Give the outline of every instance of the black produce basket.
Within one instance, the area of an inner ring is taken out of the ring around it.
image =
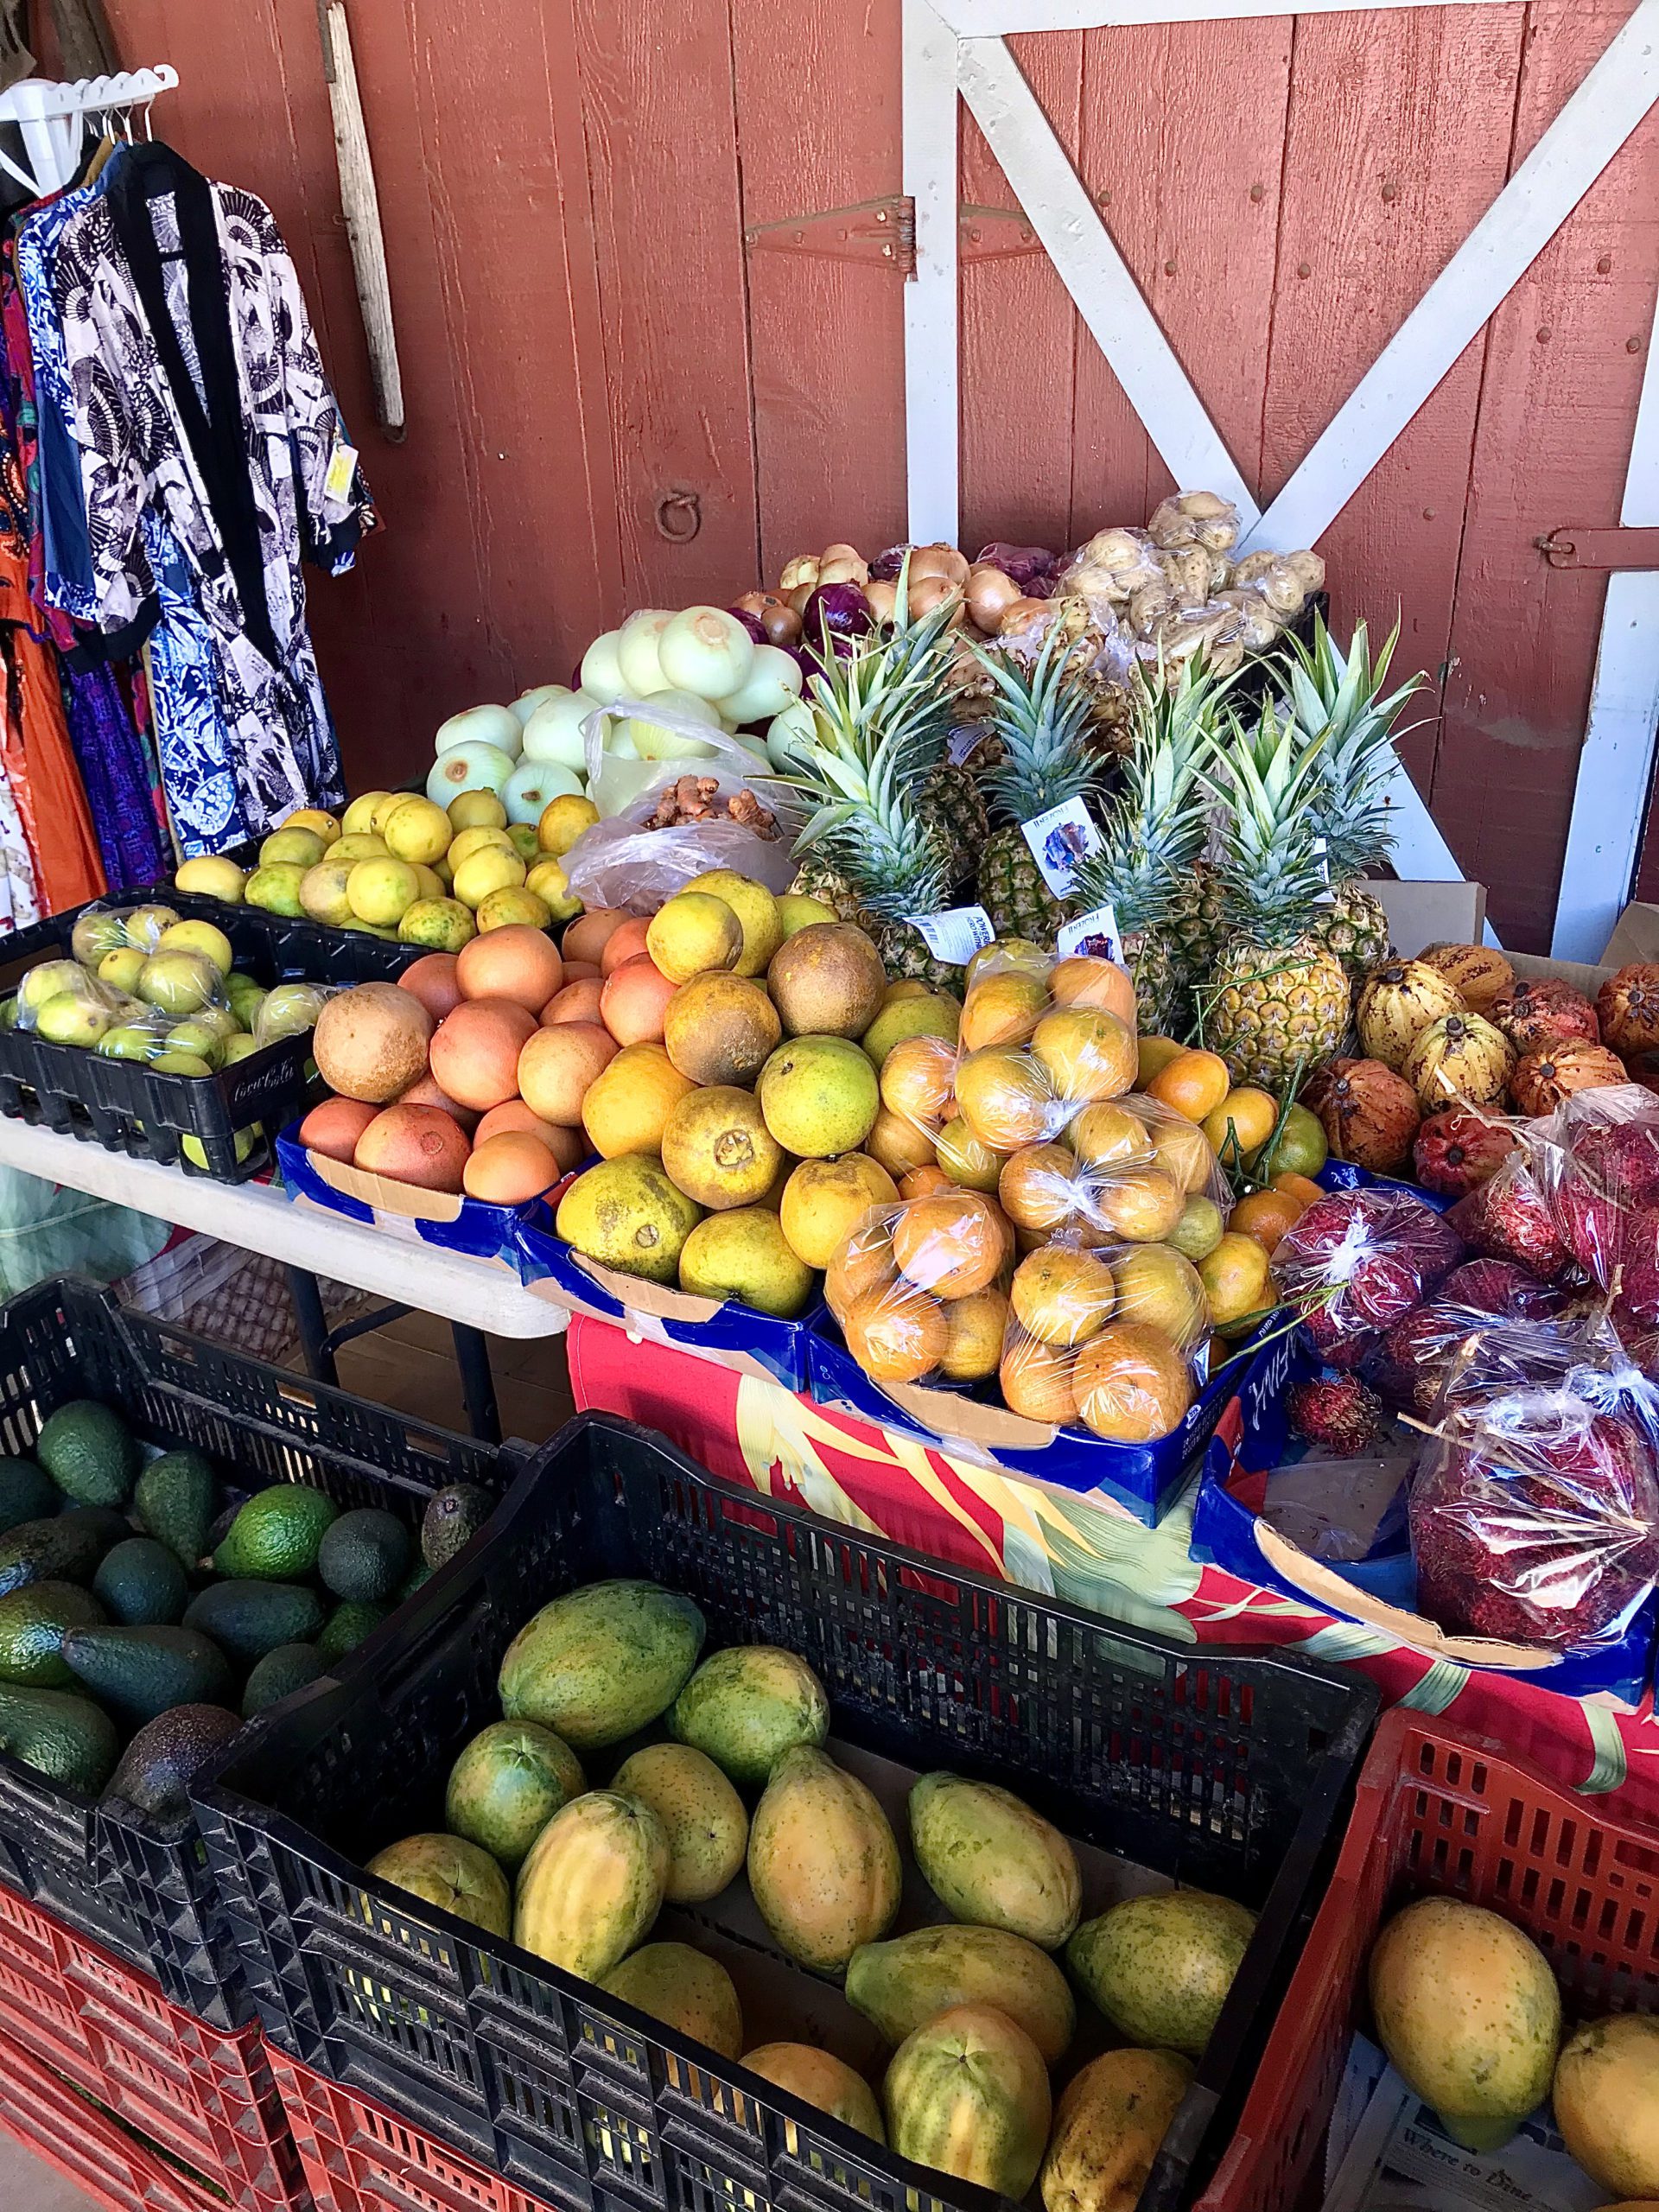
[[[143,1063],[102,1057],[92,1049],[50,1042],[16,1027],[0,1032],[0,1113],[118,1150],[225,1181],[245,1181],[270,1164],[276,1131],[303,1114],[322,1087],[310,1068],[310,1032],[280,1040],[208,1077],[160,1073]],[[237,967],[266,987],[302,976],[313,982],[346,984],[375,978],[362,959],[365,948],[378,952],[410,950],[267,917],[255,910],[219,906],[210,917],[230,939]],[[0,943],[0,960],[8,970],[69,955],[73,926],[81,907],[54,917]],[[302,926],[334,942],[315,966],[282,933]],[[182,1153],[186,1135],[199,1141],[206,1166]],[[239,1158],[237,1135],[258,1123],[265,1134],[243,1141]]]
[[[519,1482],[486,1538],[416,1592],[397,1637],[385,1637],[346,1682],[316,1685],[232,1745],[200,1785],[196,1805],[265,2033],[307,2066],[411,2117],[514,2182],[567,2207],[677,2212],[744,2203],[824,2212],[1007,2212],[1004,2199],[900,2160],[802,2101],[576,1978],[363,1872],[366,1859],[397,1836],[442,1827],[445,1774],[464,1742],[496,1715],[500,1655],[523,1621],[554,1595],[597,1578],[647,1576],[693,1597],[707,1615],[710,1645],[779,1643],[809,1660],[830,1688],[833,1742],[911,1769],[949,1768],[1009,1784],[1072,1836],[1154,1872],[1240,1897],[1262,1916],[1215,2034],[1141,2199],[1143,2212],[1186,2203],[1224,2141],[1292,1962],[1290,1946],[1369,1734],[1377,1700],[1370,1685],[1283,1657],[1185,1647],[967,1573],[789,1506],[742,1494],[705,1474],[652,1431],[592,1413],[569,1424]],[[810,2015],[825,1985],[797,1973],[799,2013]]]
[[[110,1404],[145,1442],[166,1448],[193,1445],[214,1460],[232,1497],[284,1480],[321,1488],[341,1506],[383,1506],[416,1528],[431,1495],[460,1480],[502,1494],[524,1463],[518,1449],[483,1445],[250,1358],[118,1305],[111,1294],[78,1277],[42,1283],[0,1308],[0,1452],[28,1456],[46,1419],[62,1403],[86,1397]],[[165,1827],[134,1809],[83,1799],[0,1752],[0,1880],[157,1980],[168,1999],[219,2027],[234,2027],[251,2016],[232,1938],[194,1822]],[[368,1645],[340,1663],[348,1673]]]
[[[210,920],[230,937],[238,965],[251,971],[256,947],[264,945],[276,977],[342,984],[393,980],[429,948],[393,942],[359,931],[320,924],[305,918],[285,918],[258,908],[181,892],[165,883],[149,889],[109,895],[84,904],[0,938],[0,963],[6,966],[67,955],[74,923],[86,912],[160,904],[175,911],[181,918]],[[257,859],[257,848],[250,847],[223,856],[236,860],[244,850]]]

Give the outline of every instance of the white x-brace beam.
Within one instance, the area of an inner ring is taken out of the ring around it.
[[[906,288],[906,359],[910,529],[912,538],[955,540],[958,524],[960,395],[957,240],[957,96],[965,99],[1063,282],[1178,486],[1211,488],[1236,500],[1246,524],[1243,545],[1284,549],[1316,543],[1659,99],[1659,0],[1642,1],[1263,513],[1007,46],[1004,34],[1348,12],[1365,8],[1520,5],[1520,0],[904,0],[904,184],[916,207],[916,280]],[[1580,763],[1553,949],[1559,957],[1596,959],[1629,890],[1645,809],[1659,710],[1659,573],[1611,577],[1591,712]],[[1402,768],[1390,792],[1400,873],[1421,879],[1460,880],[1462,869]],[[1659,524],[1659,377],[1650,344],[1621,519],[1626,524]]]

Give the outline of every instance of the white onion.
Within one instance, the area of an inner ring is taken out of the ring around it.
[[[494,704],[482,704],[456,714],[442,724],[435,737],[435,753],[441,753],[471,740],[491,743],[517,759],[522,740],[522,727],[517,715],[509,708]]]
[[[427,779],[426,796],[444,807],[463,791],[485,790],[499,796],[513,771],[513,760],[504,749],[486,741],[468,740],[450,747],[439,755]]]
[[[766,755],[779,772],[786,774],[797,772],[802,763],[800,755],[817,740],[817,722],[813,709],[798,698],[777,715],[768,726],[765,741]]]
[[[524,757],[527,760],[554,762],[573,770],[582,770],[586,761],[581,725],[601,704],[584,691],[564,692],[562,696],[543,701],[524,727]]]
[[[585,790],[584,783],[571,770],[552,762],[525,760],[515,768],[499,795],[512,823],[535,824],[553,798],[564,795],[581,796]]]
[[[638,757],[645,760],[707,758],[715,753],[716,747],[644,716],[633,716],[623,724]],[[652,694],[652,702],[678,715],[681,720],[693,721],[715,731],[721,728],[719,718],[712,705],[696,696],[676,689]]]
[[[721,713],[735,723],[743,724],[767,720],[784,712],[791,700],[800,697],[802,681],[801,667],[794,657],[776,646],[763,645],[755,647],[750,676],[741,688],[717,702]]]
[[[614,630],[602,633],[591,643],[582,659],[580,671],[582,690],[601,704],[608,705],[622,693],[624,687],[617,655],[620,632]]]
[[[604,749],[608,757],[637,760],[640,757],[631,734],[632,725],[628,719],[612,716],[607,721]]]
[[[667,611],[645,609],[631,616],[618,632],[617,661],[622,681],[621,694],[639,698],[661,690],[671,681],[661,669],[658,649],[661,635],[675,617]]]
[[[556,683],[543,683],[528,688],[512,702],[511,709],[519,721],[521,727],[526,725],[536,709],[551,699],[569,695],[570,686]]]
[[[661,632],[658,655],[664,677],[671,684],[712,701],[739,691],[748,680],[757,650],[748,632],[736,618],[714,607],[698,605],[675,615]]]

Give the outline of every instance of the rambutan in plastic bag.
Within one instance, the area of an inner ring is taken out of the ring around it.
[[[1282,1299],[1302,1307],[1304,1326],[1321,1357],[1338,1367],[1356,1367],[1381,1333],[1420,1306],[1466,1254],[1463,1241],[1444,1217],[1409,1192],[1378,1186],[1331,1192],[1306,1210],[1279,1242],[1274,1255],[1274,1276]]]
[[[1556,1231],[1571,1258],[1642,1328],[1659,1325],[1659,1096],[1636,1084],[1574,1092],[1547,1120],[1531,1125],[1525,1138],[1532,1175]]]
[[[1413,1477],[1408,1516],[1421,1610],[1451,1632],[1567,1650],[1620,1630],[1652,1591],[1659,1567],[1659,1395],[1628,1359],[1604,1313],[1561,1320],[1508,1320],[1471,1331],[1459,1348],[1442,1384],[1438,1433],[1426,1440]]]

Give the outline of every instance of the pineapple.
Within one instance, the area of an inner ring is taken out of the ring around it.
[[[1195,860],[1178,895],[1171,918],[1171,928],[1189,987],[1201,984],[1210,973],[1227,937],[1222,880],[1216,868],[1208,860]]]
[[[957,721],[950,732],[947,753],[924,785],[918,804],[922,817],[936,829],[946,850],[949,882],[952,889],[972,880],[989,832],[988,814],[980,778],[997,750],[987,724]]]
[[[1259,1084],[1282,1097],[1340,1050],[1350,1022],[1350,983],[1343,966],[1313,933],[1326,883],[1313,808],[1324,770],[1324,737],[1308,741],[1293,722],[1281,725],[1268,704],[1254,732],[1236,728],[1230,745],[1201,773],[1227,807],[1217,869],[1229,938],[1208,978],[1201,981],[1195,994],[1206,1042],[1224,1058],[1235,1083]]]
[[[1103,785],[1107,762],[1091,749],[1087,734],[1095,706],[1091,695],[1067,668],[1072,642],[1061,624],[1055,623],[1028,666],[1012,656],[982,654],[997,690],[991,708],[991,725],[1001,745],[1001,758],[986,768],[983,779],[993,810],[1007,818],[983,843],[978,868],[978,896],[999,938],[1013,937],[1051,945],[1069,907],[1050,893],[1019,826],[1075,798],[1092,798]]]
[[[1383,863],[1393,842],[1388,818],[1388,789],[1398,769],[1392,746],[1395,723],[1406,702],[1427,679],[1421,673],[1385,699],[1379,697],[1398,639],[1397,624],[1372,665],[1365,623],[1357,625],[1345,658],[1319,620],[1310,646],[1295,639],[1288,670],[1294,719],[1306,742],[1324,740],[1323,768],[1311,811],[1324,839],[1332,897],[1313,932],[1356,981],[1389,956],[1389,935],[1387,912],[1364,885],[1364,874]]]
[[[1110,904],[1116,913],[1125,963],[1135,981],[1138,1026],[1145,1034],[1179,1034],[1185,1029],[1186,961],[1175,924],[1190,903],[1192,865],[1205,840],[1210,796],[1198,772],[1213,746],[1216,710],[1222,692],[1195,655],[1171,682],[1144,678],[1136,689],[1134,748],[1122,764],[1121,788],[1104,810],[1103,849],[1081,866],[1072,895],[1080,911]]]
[[[943,761],[952,709],[942,680],[955,646],[949,627],[954,605],[948,602],[847,656],[834,655],[810,687],[817,734],[797,748],[798,773],[790,779],[809,811],[794,850],[800,867],[792,887],[828,905],[843,919],[865,929],[874,941],[891,976],[922,980],[933,988],[961,989],[961,968],[937,960],[906,917],[940,911],[950,903],[951,859],[938,825],[917,800]]]

